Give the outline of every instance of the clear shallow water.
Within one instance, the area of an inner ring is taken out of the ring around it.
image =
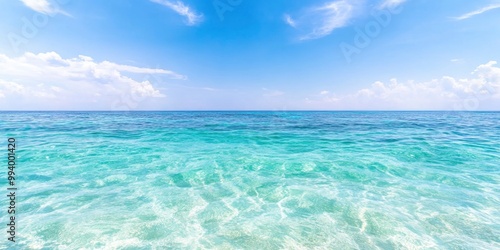
[[[0,112],[0,130],[6,147],[7,135],[16,137],[18,144],[18,232],[19,241],[15,246],[20,249],[93,249],[98,248],[117,249],[236,249],[500,249],[500,113],[406,112],[134,112],[130,113],[46,112]],[[10,247],[2,240],[2,249]]]

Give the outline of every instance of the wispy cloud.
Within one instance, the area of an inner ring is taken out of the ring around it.
[[[345,0],[339,0],[337,1],[329,2],[321,6],[308,9],[305,13],[296,19],[292,19],[290,15],[286,14],[284,16],[284,22],[291,26],[307,32],[307,34],[300,37],[300,40],[308,40],[321,38],[330,34],[336,29],[344,27],[353,16],[354,5],[349,1]]]
[[[303,37],[302,36],[302,40],[315,39],[323,37],[328,35],[332,33],[335,29],[339,28],[344,27],[347,23],[353,16],[353,6],[346,1],[337,1],[326,4],[322,7],[318,8],[312,11],[319,15],[322,20],[320,25],[314,29],[311,33]]]
[[[37,12],[45,14],[49,14],[51,15],[59,13],[61,14],[68,15],[68,14],[61,10],[57,2],[53,1],[45,0],[21,0],[24,4],[26,6]]]
[[[183,3],[183,2],[179,1],[173,2],[175,1],[165,0],[150,0],[150,1],[167,7],[171,9],[180,15],[186,17],[187,19],[187,24],[190,25],[195,25],[203,21],[203,16],[202,14],[198,14],[188,6]]]
[[[284,21],[290,26],[295,28],[296,27],[296,23],[290,15],[286,14],[284,16]]]
[[[461,64],[465,63],[465,60],[461,58],[453,58],[455,59],[451,59],[450,62],[454,64]]]
[[[381,4],[380,3],[380,7],[381,9],[388,8],[393,8],[398,6],[402,4],[408,0],[383,0]]]
[[[487,6],[477,10],[470,12],[458,17],[455,18],[458,20],[464,20],[472,17],[494,9],[500,8],[500,4],[494,4]]]

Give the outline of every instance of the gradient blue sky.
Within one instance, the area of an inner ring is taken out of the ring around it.
[[[0,0],[0,110],[311,110],[315,109],[326,110],[498,110],[500,106],[500,66],[496,64],[500,57],[500,1],[484,0],[360,0],[312,1],[284,0],[271,1],[257,0],[174,1],[166,0],[99,1],[95,0]]]

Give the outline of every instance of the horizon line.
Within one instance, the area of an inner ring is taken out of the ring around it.
[[[0,112],[500,112],[500,110],[0,110]]]

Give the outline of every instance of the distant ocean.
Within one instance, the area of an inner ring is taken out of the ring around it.
[[[0,246],[4,249],[299,249],[500,249],[500,113],[496,112],[0,112],[0,122],[3,175],[0,209],[3,237]],[[7,199],[6,194],[7,140],[10,136],[16,139],[18,161],[16,171],[18,208],[17,213],[17,243],[7,242]]]

